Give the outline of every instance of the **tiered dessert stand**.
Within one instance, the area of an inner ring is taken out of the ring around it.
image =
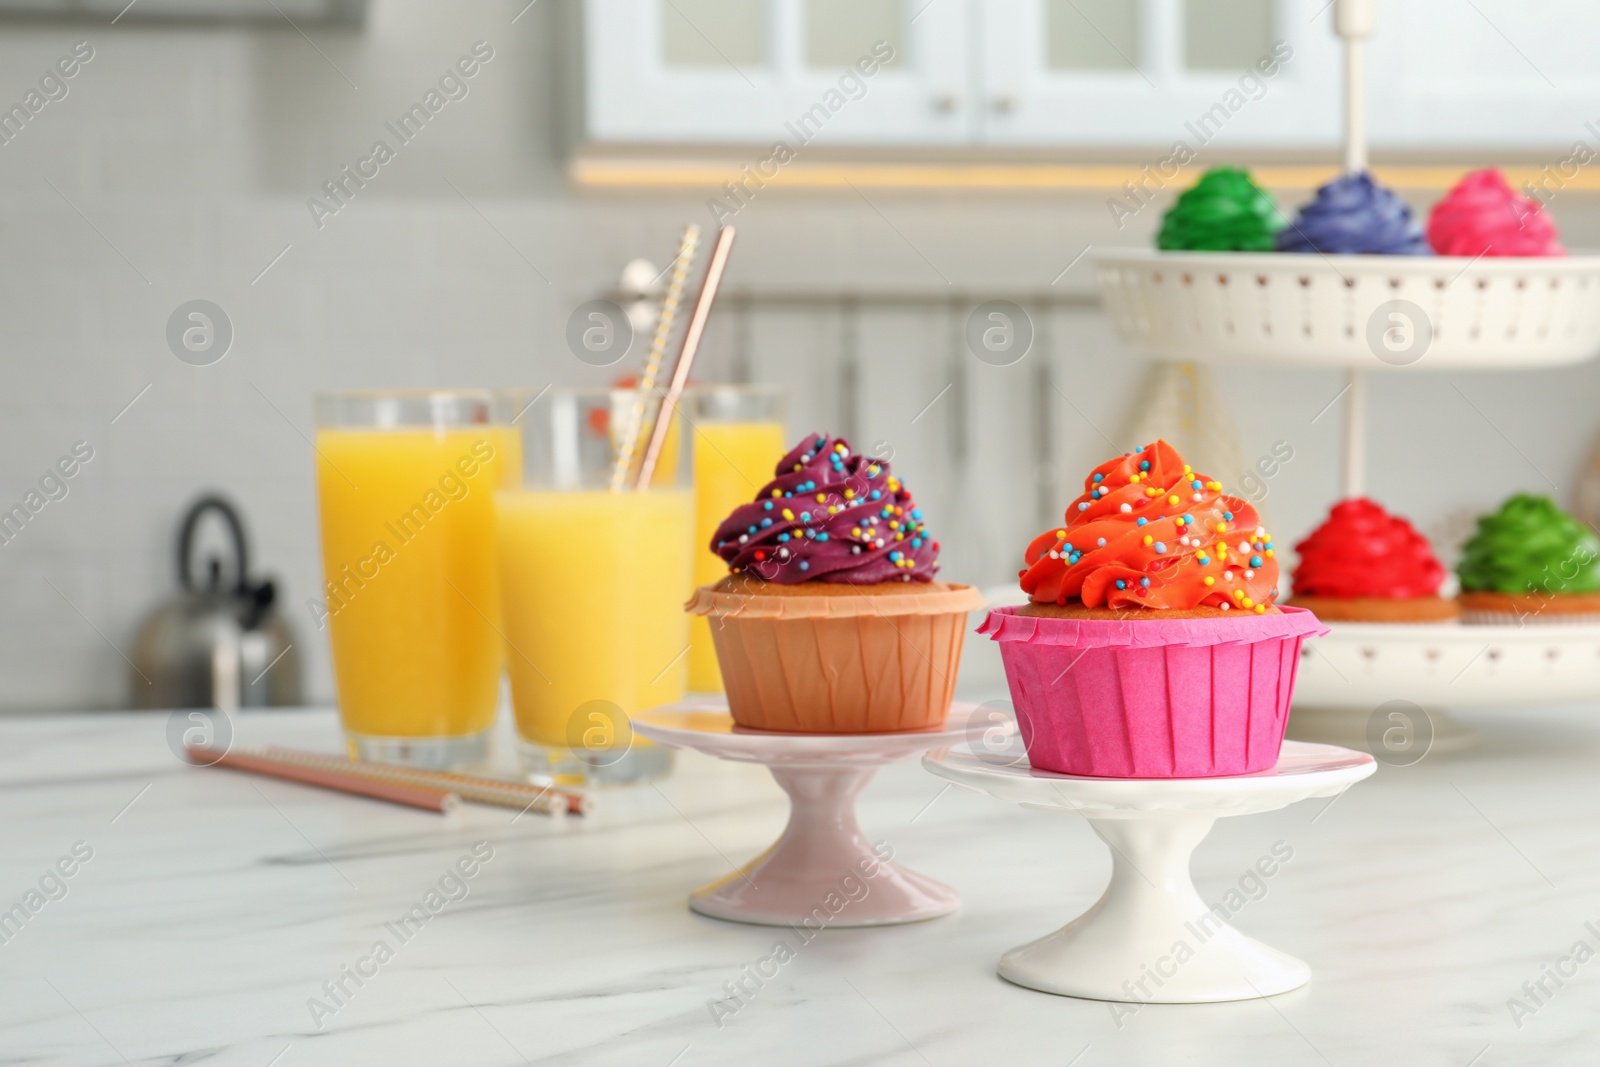
[[[1189,857],[1219,817],[1268,812],[1311,797],[1334,797],[1376,770],[1374,758],[1348,749],[1286,741],[1276,768],[1262,774],[1200,779],[1114,779],[1071,776],[1032,770],[1019,750],[1012,761],[959,749],[927,755],[922,762],[929,771],[962,787],[1032,809],[1082,816],[1113,851],[1112,878],[1099,902],[1060,930],[1007,952],[999,961],[998,973],[1013,983],[1050,993],[1110,1001],[1170,1003],[1197,1003],[1249,999],[1282,993],[1305,985],[1312,973],[1305,963],[1241,934],[1201,900],[1190,877]]]
[[[735,872],[690,893],[690,909],[713,918],[756,924],[785,926],[824,918],[833,927],[877,926],[920,921],[950,914],[961,905],[957,891],[877,854],[857,823],[856,799],[881,766],[965,740],[974,705],[955,703],[943,729],[891,734],[809,735],[743,730],[731,721],[725,698],[708,696],[639,713],[632,719],[633,730],[655,742],[672,748],[693,749],[721,759],[764,764],[791,800],[790,818],[778,842]]]
[[[1482,738],[1450,717],[1443,708],[1489,708],[1586,699],[1600,695],[1600,625],[1534,624],[1527,625],[1387,624],[1332,623],[1328,637],[1308,638],[1302,648],[1290,732],[1299,739],[1361,746],[1377,753],[1381,744],[1389,755],[1404,758],[1414,743],[1440,754],[1471,748]]]
[[[1142,354],[1179,361],[1345,368],[1343,486],[1346,498],[1363,494],[1366,433],[1365,377],[1368,372],[1525,369],[1576,364],[1600,352],[1600,255],[1572,255],[1559,258],[1207,253],[1131,250],[1099,255],[1096,273],[1106,313],[1124,342]],[[1442,706],[1524,703],[1600,696],[1600,626],[1471,626],[1331,623],[1328,636],[1306,639],[1290,736],[1349,742],[1364,736],[1370,716],[1384,701],[1406,700],[1427,710],[1435,720],[1435,750],[1468,743],[1472,736],[1442,718]],[[1372,29],[1375,0],[1337,0],[1336,27],[1345,47],[1345,169],[1353,173],[1367,168],[1364,45]]]

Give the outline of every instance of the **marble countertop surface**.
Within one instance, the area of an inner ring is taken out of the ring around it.
[[[787,803],[764,769],[685,754],[664,783],[609,793],[593,818],[559,820],[476,806],[444,817],[216,769],[185,767],[168,747],[166,714],[98,713],[0,719],[0,1065],[206,1064],[219,1066],[583,1064],[1029,1065],[1178,1064],[1434,1065],[1587,1064],[1600,1060],[1600,707],[1583,706],[1461,716],[1487,738],[1478,750],[1380,771],[1339,798],[1220,822],[1194,856],[1195,883],[1209,904],[1246,889],[1235,926],[1312,964],[1311,985],[1270,1000],[1199,1006],[1144,1006],[1134,1013],[1014,987],[994,974],[1000,952],[1054,929],[1096,901],[1110,873],[1109,851],[1079,818],[1026,811],[943,785],[912,760],[883,770],[859,804],[865,832],[892,843],[896,859],[959,888],[966,902],[955,916],[898,928],[825,930],[803,945],[791,931],[718,922],[689,913],[685,894],[762,850],[782,829]],[[245,714],[239,740],[336,750],[336,717],[327,709]],[[734,1010],[712,1008],[786,936],[795,951]],[[1245,877],[1275,846],[1293,853],[1267,881]],[[419,904],[428,920],[398,925]]]

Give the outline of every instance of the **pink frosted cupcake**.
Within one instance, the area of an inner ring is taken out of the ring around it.
[[[1468,173],[1431,211],[1426,234],[1431,247],[1440,255],[1463,256],[1559,257],[1565,255],[1553,222],[1537,201],[1515,193],[1499,170],[1491,168]]]
[[[1061,526],[1033,539],[1020,582],[1032,603],[1020,608],[994,608],[979,631],[998,641],[1019,723],[1033,768],[1076,775],[1122,778],[1214,777],[1266,771],[1276,764],[1284,733],[1300,646],[1304,636],[1327,632],[1308,610],[1277,606],[1278,572],[1273,543],[1249,503],[1221,494],[1221,484],[1192,470],[1171,446],[1161,441],[1095,468]]]

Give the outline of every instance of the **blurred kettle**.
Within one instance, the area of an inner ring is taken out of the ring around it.
[[[271,579],[252,582],[244,527],[234,507],[217,494],[198,498],[182,520],[177,546],[179,593],[155,609],[141,625],[133,654],[132,705],[138,708],[215,707],[228,712],[245,707],[296,705],[301,702],[300,664],[289,624],[275,611],[276,589]],[[224,586],[222,560],[210,556],[204,581],[195,579],[192,556],[199,522],[210,511],[221,517],[230,534],[234,556],[230,584]]]

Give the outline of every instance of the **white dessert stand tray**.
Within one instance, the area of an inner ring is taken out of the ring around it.
[[[1432,751],[1447,752],[1469,747],[1480,738],[1448,717],[1443,708],[1499,708],[1600,697],[1600,624],[1537,622],[1520,625],[1330,623],[1328,636],[1307,638],[1302,646],[1288,733],[1299,740],[1365,745],[1367,725],[1372,714],[1390,701],[1407,701],[1426,711],[1432,721]]]
[[[731,721],[725,698],[708,696],[639,713],[632,720],[633,729],[660,745],[699,751],[718,758],[766,765],[790,799],[789,823],[776,843],[734,873],[690,893],[690,909],[713,918],[764,925],[788,925],[814,919],[829,897],[845,895],[840,885],[848,876],[867,888],[859,899],[851,899],[828,921],[831,927],[866,927],[921,921],[949,914],[960,906],[960,895],[948,886],[879,856],[858,825],[855,802],[880,766],[967,739],[966,725],[977,706],[954,703],[943,729],[891,734],[815,735],[742,730]]]
[[[1190,878],[1190,856],[1218,817],[1265,813],[1311,797],[1332,797],[1373,773],[1377,765],[1370,755],[1330,746],[1286,741],[1276,768],[1262,774],[1202,779],[1113,779],[1070,776],[1032,770],[1023,757],[1011,765],[991,754],[977,755],[960,748],[923,757],[925,768],[959,786],[1033,809],[1083,816],[1112,850],[1113,872],[1105,892],[1093,907],[1058,931],[1003,954],[998,974],[1016,984],[1048,993],[1108,1001],[1170,1003],[1200,1003],[1251,999],[1294,990],[1310,980],[1308,965],[1240,933],[1204,905]],[[1189,954],[1175,950],[1181,941]]]
[[[1131,248],[1097,256],[1097,277],[1104,309],[1123,342],[1143,354],[1186,362],[1262,362],[1285,366],[1343,366],[1369,369],[1524,368],[1577,363],[1600,351],[1600,255],[1545,258],[1336,255],[1273,253],[1181,252]],[[1379,359],[1368,331],[1388,329],[1395,300],[1420,309],[1431,337],[1414,361]]]

